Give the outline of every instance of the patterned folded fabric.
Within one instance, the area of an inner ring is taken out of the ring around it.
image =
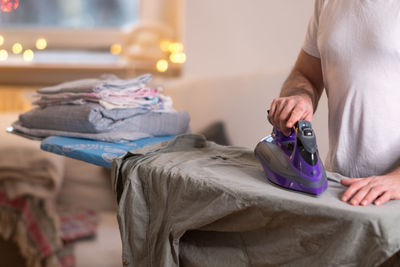
[[[99,216],[97,212],[91,209],[86,208],[82,207],[62,205],[57,205],[57,214],[59,215],[60,225],[61,239],[65,242],[69,242],[76,241],[79,239],[91,237],[95,235],[99,221]]]
[[[138,77],[124,80],[120,79],[114,75],[104,75],[97,79],[83,79],[65,82],[54,86],[46,87],[38,89],[37,93],[44,94],[54,94],[71,92],[73,93],[96,92],[107,89],[124,89],[128,88],[137,87],[147,83],[152,79],[152,74],[145,74]]]
[[[8,198],[1,188],[0,195],[0,234],[3,239],[7,241],[13,241],[18,247],[22,256],[26,260],[27,266],[36,267],[43,267],[59,266],[60,262],[57,254],[62,248],[62,244],[59,232],[57,216],[54,206],[50,200],[41,199],[31,196],[22,196],[12,200]]]

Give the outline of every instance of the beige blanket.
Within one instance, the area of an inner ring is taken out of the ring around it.
[[[40,142],[26,139],[6,132],[6,128],[17,118],[17,114],[2,114],[0,117],[0,182],[9,199],[13,199],[19,196],[27,194],[43,198],[53,197],[58,191],[61,185],[64,172],[64,159],[60,156],[54,155],[40,150]]]

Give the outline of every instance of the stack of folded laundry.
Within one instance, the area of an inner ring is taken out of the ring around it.
[[[19,120],[13,123],[13,130],[28,137],[43,138],[54,135],[83,138],[111,142],[125,142],[147,137],[177,135],[189,132],[190,117],[186,111],[175,111],[172,106],[172,99],[162,94],[162,88],[153,88],[148,85],[152,78],[151,74],[145,74],[131,79],[119,79],[115,76],[109,75],[96,79],[86,79],[67,82],[55,86],[42,88],[37,91],[38,98],[34,103],[37,107],[19,116]]]

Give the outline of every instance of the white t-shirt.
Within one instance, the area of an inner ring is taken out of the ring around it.
[[[400,0],[316,0],[314,14],[310,22],[303,49],[307,53],[321,59],[324,83],[328,98],[329,112],[329,143],[330,147],[325,166],[329,171],[336,171],[348,177],[364,177],[386,173],[400,166]]]

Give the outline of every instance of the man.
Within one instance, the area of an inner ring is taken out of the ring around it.
[[[329,151],[325,166],[329,171],[336,171],[352,179],[342,179],[342,184],[348,187],[341,199],[353,205],[380,205],[392,199],[400,199],[400,1],[396,0],[316,0],[314,13],[310,23],[303,47],[292,71],[282,87],[280,97],[273,100],[270,109],[269,117],[275,127],[287,134],[298,120],[303,119],[311,121],[324,87],[328,97],[329,119]]]

